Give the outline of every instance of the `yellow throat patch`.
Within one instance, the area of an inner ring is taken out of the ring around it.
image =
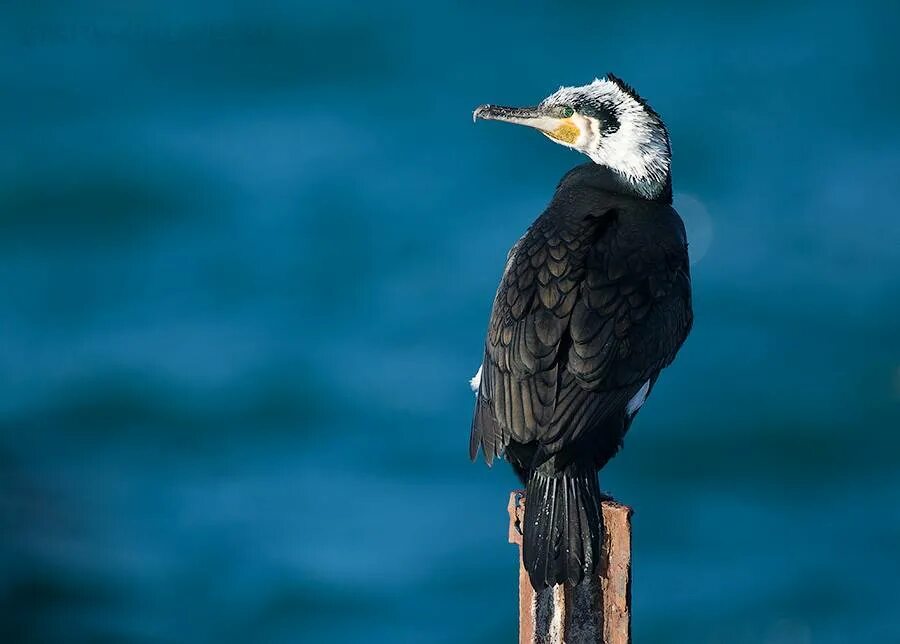
[[[580,134],[580,128],[570,119],[564,119],[560,125],[555,129],[549,132],[545,132],[550,138],[569,144],[574,144]]]

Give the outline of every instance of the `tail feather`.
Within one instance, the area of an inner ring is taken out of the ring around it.
[[[567,582],[576,585],[587,575],[592,574],[599,559],[602,530],[601,497],[595,470],[591,467],[570,467],[563,473],[548,474],[537,469],[532,472],[527,484],[523,544],[523,560],[533,586],[537,589]]]

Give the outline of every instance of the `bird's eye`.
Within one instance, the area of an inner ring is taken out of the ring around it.
[[[566,106],[561,108],[561,113],[564,118],[568,118],[574,115],[574,109],[571,107]]]

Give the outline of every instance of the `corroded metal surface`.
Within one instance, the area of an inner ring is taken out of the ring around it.
[[[524,518],[524,490],[511,492],[508,506],[509,518],[509,541],[519,546],[519,644],[630,644],[631,572],[631,508],[610,500],[602,502],[602,511],[605,525],[602,558],[595,576],[574,587],[559,585],[536,592],[532,587],[521,557],[522,539],[520,525]]]

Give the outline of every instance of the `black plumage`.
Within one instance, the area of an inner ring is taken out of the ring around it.
[[[619,449],[636,412],[628,406],[639,392],[649,393],[662,369],[671,363],[692,325],[691,293],[687,244],[682,221],[672,206],[670,184],[654,199],[644,198],[616,173],[594,162],[578,166],[563,177],[550,204],[509,253],[490,319],[469,448],[473,460],[480,447],[489,465],[497,456],[505,456],[527,487],[523,560],[535,587],[580,581],[599,561],[602,532],[601,495],[596,474]]]

